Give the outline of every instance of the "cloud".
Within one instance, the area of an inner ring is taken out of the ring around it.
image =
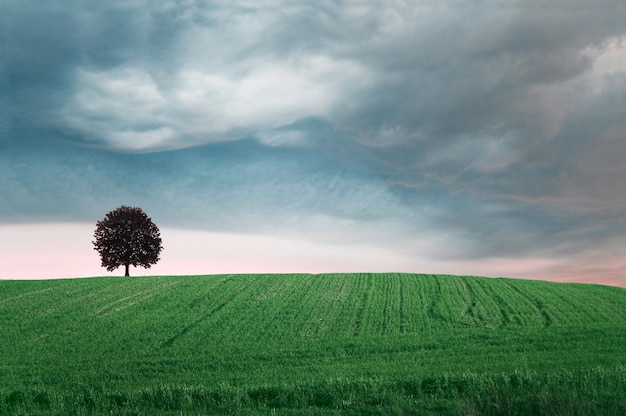
[[[75,71],[75,91],[60,115],[70,129],[90,140],[118,150],[133,151],[150,151],[177,148],[215,142],[241,139],[255,134],[267,141],[268,132],[307,118],[328,118],[341,101],[348,88],[343,85],[353,78],[364,78],[366,71],[349,62],[334,61],[322,56],[293,57],[286,63],[266,63],[257,65],[247,73],[236,77],[230,74],[183,67],[179,72],[162,81],[148,69],[120,67],[105,71],[79,68]]]
[[[608,0],[603,4],[580,2],[579,7],[564,12],[555,1],[541,7],[524,1],[510,4],[463,2],[448,3],[379,1],[370,3],[324,2],[315,4],[287,1],[208,3],[203,2],[113,3],[92,9],[57,6],[34,9],[13,5],[14,23],[10,29],[11,45],[27,43],[24,50],[13,48],[9,54],[12,85],[45,83],[62,89],[51,94],[63,101],[61,117],[77,133],[118,150],[147,151],[265,135],[268,131],[311,117],[323,118],[364,145],[377,147],[409,143],[439,147],[484,134],[518,135],[517,141],[547,140],[557,133],[566,116],[581,105],[580,76],[598,80],[598,69],[612,59],[605,56],[623,54],[624,27],[616,17],[623,7]],[[37,55],[23,52],[30,48],[52,54],[43,72],[32,60]],[[80,37],[38,23],[36,31],[24,28],[45,19],[77,31]]]

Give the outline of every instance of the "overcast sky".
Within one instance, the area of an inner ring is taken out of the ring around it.
[[[254,272],[396,271],[488,275],[626,285],[626,3],[622,0],[477,1],[473,0],[359,0],[57,1],[0,0],[0,278],[34,278],[106,275],[91,244],[95,223],[121,204],[142,207],[163,232],[162,261],[149,270],[134,270],[135,274],[192,274]]]

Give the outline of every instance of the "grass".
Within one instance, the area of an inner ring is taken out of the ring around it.
[[[36,281],[0,281],[0,414],[172,414],[292,414],[311,415],[358,414],[626,414],[626,290],[619,288],[508,279],[400,274],[338,274],[330,275],[223,275],[176,277],[103,278]]]

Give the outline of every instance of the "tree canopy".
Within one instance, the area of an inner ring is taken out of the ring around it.
[[[94,248],[101,254],[102,266],[111,271],[121,266],[125,266],[125,276],[129,276],[129,266],[149,268],[160,260],[159,255],[163,249],[159,229],[141,208],[124,205],[106,214],[103,220],[97,222],[93,240]]]

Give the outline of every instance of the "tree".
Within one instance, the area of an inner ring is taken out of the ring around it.
[[[95,249],[101,254],[102,266],[111,271],[121,266],[125,266],[125,276],[129,276],[129,266],[149,268],[159,261],[159,255],[163,248],[158,227],[152,221],[140,207],[129,207],[124,205],[106,214],[103,220],[97,222],[94,234],[95,239],[94,243]]]

